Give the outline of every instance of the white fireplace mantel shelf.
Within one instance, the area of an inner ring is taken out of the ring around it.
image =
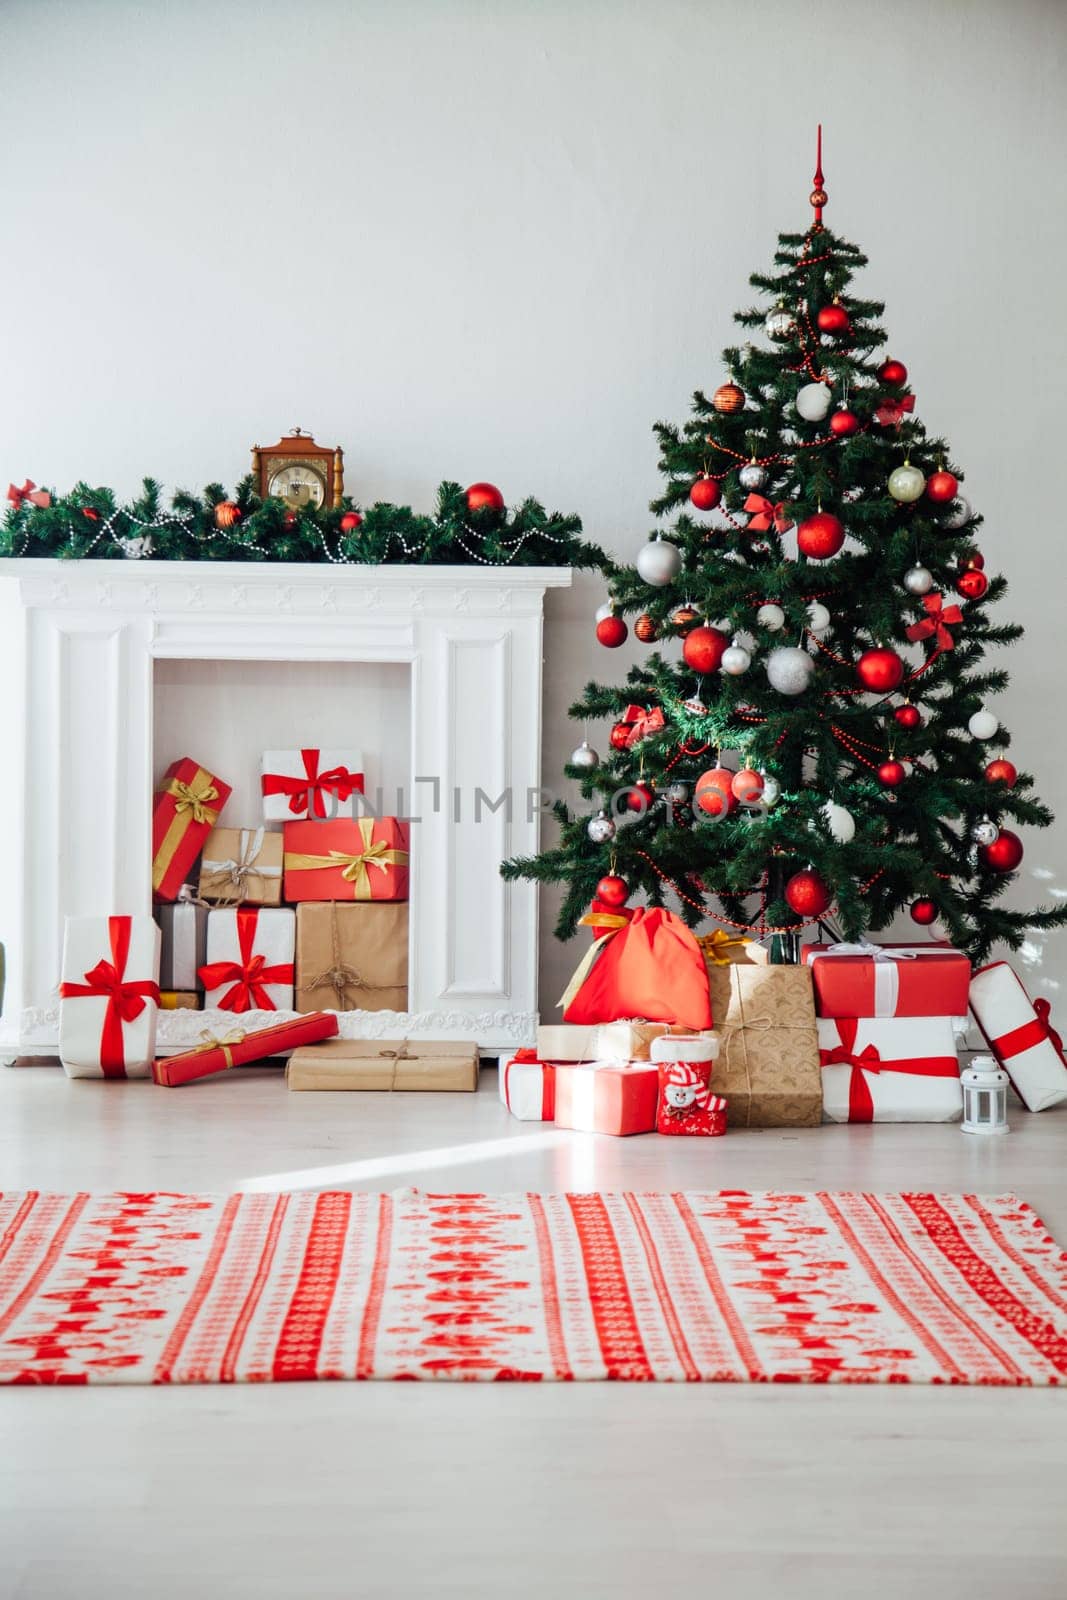
[[[530,1041],[536,1021],[537,922],[535,889],[499,878],[501,859],[537,850],[539,814],[527,799],[539,786],[543,598],[546,590],[571,584],[569,568],[184,562],[0,560],[0,668],[5,686],[0,716],[9,782],[0,787],[0,835],[7,845],[0,894],[0,937],[8,949],[8,988],[0,1034],[0,1056],[55,1053],[57,1041],[56,987],[65,915],[150,910],[150,796],[164,757],[154,748],[153,679],[156,661],[372,662],[404,664],[410,673],[410,775],[440,781],[412,794],[410,1012],[388,1019],[412,1037],[474,1037],[486,1052]],[[181,1046],[196,1014],[162,1013],[160,1048]],[[380,1037],[383,1014],[346,1013],[343,1032]],[[479,788],[486,797],[513,796],[509,805],[472,805]],[[256,818],[226,814],[223,821],[245,826]]]

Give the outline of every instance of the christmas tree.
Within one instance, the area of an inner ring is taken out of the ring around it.
[[[589,810],[556,803],[560,842],[536,857],[505,863],[505,876],[568,884],[556,932],[568,938],[590,907],[621,909],[634,895],[679,910],[692,927],[705,920],[770,939],[776,959],[795,960],[803,931],[820,922],[849,940],[883,928],[904,908],[922,926],[939,920],[952,941],[980,960],[996,941],[1017,948],[1027,931],[1067,922],[1067,907],[1019,912],[1001,902],[1024,851],[1016,826],[1049,826],[1052,814],[1032,794],[1033,780],[1005,757],[1010,738],[988,705],[1008,676],[985,662],[987,647],[1015,643],[1023,630],[989,615],[1006,590],[1004,577],[987,575],[976,540],[981,521],[958,489],[963,474],[944,439],[926,433],[902,362],[884,358],[883,306],[852,289],[865,255],[824,226],[821,132],[809,230],[780,235],[772,271],[750,277],[765,303],[734,315],[749,339],[723,352],[723,381],[709,398],[697,391],[685,425],[656,424],[665,487],[650,509],[673,525],[643,545],[634,567],[605,563],[610,599],[596,620],[597,638],[610,649],[633,632],[653,649],[622,686],[591,683],[569,714],[584,725],[611,719],[610,749],[600,756],[584,741],[567,767]]]

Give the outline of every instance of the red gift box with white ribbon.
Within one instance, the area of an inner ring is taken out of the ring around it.
[[[626,1136],[655,1131],[659,1078],[659,1067],[650,1063],[603,1062],[584,1063],[557,1062],[555,1074],[555,1121],[557,1126],[580,1131]]]
[[[1048,1109],[1067,1100],[1067,1074],[1062,1039],[1051,1025],[1049,1002],[1042,997],[1032,1002],[1018,975],[1002,960],[983,967],[974,974],[970,992],[971,1007],[985,1039],[1030,1112]]]
[[[967,956],[944,941],[918,944],[896,943],[877,944],[863,943],[814,944],[804,947],[803,958],[812,970],[817,1015],[830,1018],[967,1016],[971,965]]]
[[[834,1122],[942,1122],[958,1120],[962,1113],[962,1093],[952,1017],[818,1018],[817,1023],[822,1071],[824,1115]]]
[[[540,1060],[535,1049],[520,1049],[511,1059],[501,1062],[499,1070],[500,1098],[513,1116],[520,1120],[552,1122],[555,1114],[555,1086],[556,1064]]]
[[[207,962],[197,973],[205,991],[205,1008],[216,1008],[241,1013],[251,1010],[292,1010],[294,999],[295,913],[290,909],[241,908],[209,911],[207,938]]]
[[[112,916],[108,917],[71,917],[66,920],[60,996],[59,1052],[66,1074],[73,1078],[148,1078],[154,1053],[159,994],[160,931],[151,917]]]

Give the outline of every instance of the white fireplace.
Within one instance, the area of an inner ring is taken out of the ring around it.
[[[487,1053],[530,1042],[536,1022],[537,924],[535,889],[499,878],[500,860],[536,850],[538,841],[543,596],[571,582],[569,569],[41,560],[0,563],[0,649],[2,738],[0,936],[7,948],[8,983],[0,1034],[0,1057],[56,1053],[57,981],[65,915],[150,911],[151,800],[154,781],[170,760],[188,753],[235,785],[222,822],[239,827],[258,822],[258,759],[262,749],[355,744],[367,752],[368,799],[395,813],[398,790],[412,819],[409,1012],[345,1012],[340,1025],[347,1036],[473,1037]],[[191,1045],[219,1014],[167,1011],[160,1016],[160,1049]]]

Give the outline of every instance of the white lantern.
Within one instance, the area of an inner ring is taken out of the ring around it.
[[[961,1073],[964,1107],[961,1132],[984,1135],[1003,1134],[1009,1131],[1007,1116],[1007,1100],[1008,1076],[991,1055],[977,1055]]]
[[[805,421],[816,422],[823,420],[828,412],[832,399],[831,391],[824,383],[809,383],[799,389],[795,403],[797,412]]]

